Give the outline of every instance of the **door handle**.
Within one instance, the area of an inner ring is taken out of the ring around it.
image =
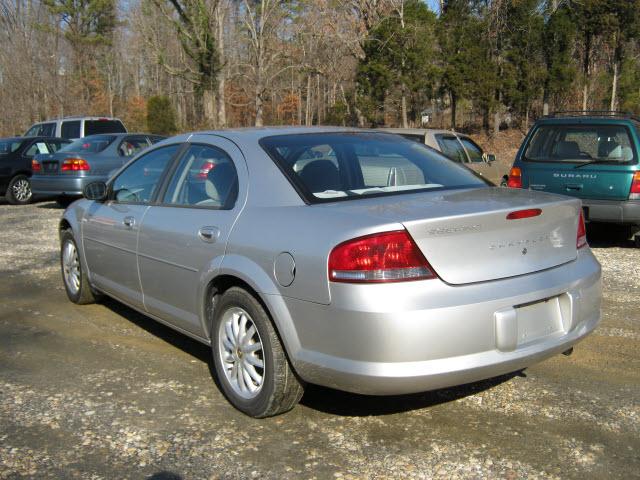
[[[577,191],[582,189],[583,185],[581,184],[566,184],[565,186],[566,190],[570,190]]]
[[[203,242],[208,243],[215,243],[220,235],[220,231],[217,227],[211,226],[202,226],[198,231],[198,236]]]
[[[130,229],[134,227],[135,225],[135,218],[131,216],[128,216],[123,219],[123,223],[125,227]]]

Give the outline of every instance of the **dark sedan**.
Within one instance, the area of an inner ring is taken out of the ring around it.
[[[32,197],[31,181],[32,171],[32,160],[36,154],[53,154],[69,143],[69,140],[59,138],[36,136],[38,137],[20,137],[0,139],[0,195],[5,195],[8,202],[17,205],[30,203]]]
[[[110,174],[129,161],[132,156],[164,138],[156,135],[142,134],[102,134],[85,137],[77,140],[55,153],[39,155],[34,158],[33,165],[32,189],[35,195],[54,196],[59,204],[65,206],[81,196],[84,186],[95,181],[106,181]]]

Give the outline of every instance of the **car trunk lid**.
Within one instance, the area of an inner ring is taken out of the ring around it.
[[[522,275],[550,268],[573,260],[577,257],[576,238],[580,207],[579,201],[552,195],[547,195],[521,190],[498,188],[479,188],[409,195],[390,204],[390,197],[350,202],[341,202],[341,208],[348,210],[350,214],[374,216],[380,221],[399,221],[407,230],[439,277],[445,282],[456,285],[487,281]],[[539,213],[528,218],[508,219],[510,213],[539,208]]]

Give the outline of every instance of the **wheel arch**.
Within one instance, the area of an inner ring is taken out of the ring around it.
[[[256,275],[247,276],[240,272],[222,268],[218,275],[210,279],[203,290],[202,303],[202,313],[203,327],[209,339],[211,338],[211,330],[217,298],[230,288],[237,287],[244,289],[253,296],[263,307],[272,321],[277,334],[292,364],[295,369],[296,357],[301,348],[296,329],[283,297],[279,294],[270,293],[271,288],[264,288],[264,281],[272,282],[263,270],[261,278],[256,281]]]

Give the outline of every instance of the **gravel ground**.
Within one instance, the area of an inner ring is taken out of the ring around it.
[[[575,349],[573,356],[552,358],[521,373],[451,389],[402,397],[380,398],[359,396],[311,386],[299,406],[284,416],[258,421],[247,418],[228,405],[212,381],[208,349],[113,301],[78,308],[66,300],[58,271],[56,226],[62,211],[51,202],[22,207],[0,204],[0,275],[0,478],[149,478],[153,479],[282,478],[640,478],[640,250],[606,232],[596,232],[589,238],[604,269],[604,304],[602,325]]]

